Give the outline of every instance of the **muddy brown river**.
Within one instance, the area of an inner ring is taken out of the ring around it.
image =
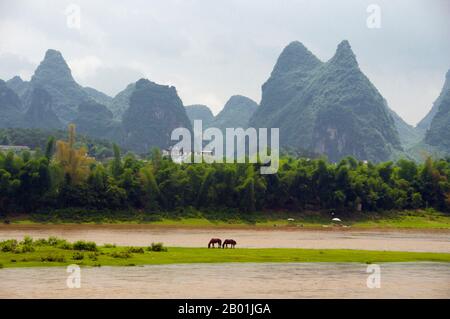
[[[450,265],[443,263],[392,263],[380,264],[380,288],[368,288],[367,281],[369,275],[366,271],[368,265],[355,263],[274,263],[256,264],[250,263],[226,264],[203,264],[161,265],[137,267],[117,267],[81,268],[81,288],[68,288],[66,282],[68,274],[64,267],[46,268],[32,268],[0,269],[0,298],[450,298]]]
[[[381,264],[380,288],[367,288],[367,265],[355,263],[231,263],[217,264],[198,264],[158,265],[138,267],[115,267],[81,268],[81,288],[68,288],[66,282],[68,274],[65,267],[0,269],[0,298],[214,298],[450,298],[450,263],[391,263]],[[450,252],[450,231],[365,231],[348,229],[344,230],[270,229],[205,229],[160,227],[141,225],[0,225],[0,240],[15,238],[22,239],[26,234],[38,239],[56,235],[71,241],[82,239],[94,241],[99,244],[112,243],[119,245],[147,245],[152,242],[163,242],[166,246],[205,247],[211,237],[234,238],[238,243],[238,247],[259,248],[279,247],[294,248],[337,248],[408,251]]]
[[[450,231],[396,231],[353,230],[339,230],[275,229],[234,229],[212,228],[206,229],[159,227],[145,225],[0,225],[0,240],[15,238],[22,239],[26,234],[36,238],[45,238],[51,236],[57,236],[72,241],[83,239],[93,241],[98,244],[111,243],[122,245],[144,246],[154,242],[162,242],[167,246],[194,247],[205,247],[211,237],[234,238],[238,243],[237,247],[254,248],[277,248],[356,249],[404,251],[445,252],[450,253]]]

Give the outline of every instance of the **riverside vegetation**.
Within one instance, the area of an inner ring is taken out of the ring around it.
[[[296,249],[282,248],[246,249],[221,249],[166,247],[160,243],[153,243],[147,247],[120,247],[113,244],[106,244],[98,247],[95,242],[77,241],[71,244],[65,240],[54,237],[34,240],[30,237],[25,237],[22,241],[12,240],[7,240],[0,242],[0,268],[7,267],[25,267],[62,266],[72,264],[77,264],[81,266],[133,266],[153,264],[206,263],[241,262],[356,262],[365,263],[426,261],[439,262],[450,262],[450,254],[444,253],[378,251],[334,249]]]
[[[0,212],[5,219],[18,214],[41,216],[41,221],[55,212],[63,216],[72,216],[75,221],[78,215],[111,212],[111,216],[140,212],[149,221],[155,220],[164,212],[172,212],[176,217],[191,216],[193,211],[207,212],[216,211],[224,215],[255,218],[255,212],[272,211],[276,218],[278,212],[292,212],[333,210],[346,213],[349,217],[382,215],[382,211],[425,209],[434,209],[441,212],[450,212],[450,158],[436,160],[428,159],[422,164],[406,160],[378,163],[364,162],[348,157],[336,163],[330,163],[323,159],[292,158],[288,156],[280,158],[280,169],[276,174],[262,175],[258,174],[260,164],[243,163],[203,164],[177,164],[154,148],[148,158],[137,158],[132,153],[122,157],[118,147],[114,145],[114,155],[112,159],[100,162],[88,156],[85,149],[76,147],[75,127],[70,125],[68,141],[50,139],[44,152],[0,153]]]

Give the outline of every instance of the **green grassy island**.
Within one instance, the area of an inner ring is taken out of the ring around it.
[[[81,266],[131,266],[165,264],[200,263],[254,262],[344,262],[371,263],[396,262],[415,262],[419,261],[438,262],[450,262],[450,253],[410,252],[384,251],[338,249],[301,249],[279,248],[266,248],[252,249],[248,248],[228,249],[165,247],[160,243],[153,243],[147,247],[121,247],[107,244],[99,246],[92,242],[79,241],[72,243],[53,237],[35,240],[27,236],[23,241],[7,240],[0,243],[0,267],[39,267],[62,266],[73,264],[77,264]]]

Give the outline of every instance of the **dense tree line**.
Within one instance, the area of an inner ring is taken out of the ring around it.
[[[114,157],[109,161],[101,163],[88,156],[86,149],[76,147],[74,127],[71,127],[68,141],[49,139],[46,149],[42,152],[0,153],[0,213],[33,212],[44,209],[78,208],[119,210],[130,209],[141,209],[147,211],[169,211],[190,207],[201,210],[222,209],[235,209],[243,213],[262,210],[344,209],[348,211],[361,209],[367,211],[432,207],[442,211],[450,211],[450,159],[433,160],[429,158],[421,164],[406,160],[376,164],[361,162],[349,157],[337,163],[330,163],[322,159],[313,159],[282,157],[278,173],[271,175],[259,175],[259,164],[178,164],[164,156],[155,148],[147,159],[140,159],[130,153],[122,157],[118,147],[114,145]]]

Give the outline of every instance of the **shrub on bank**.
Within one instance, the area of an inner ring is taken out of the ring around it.
[[[61,249],[67,250],[71,250],[73,249],[73,245],[70,243],[64,240],[64,241],[59,244],[58,245],[57,247]]]
[[[148,251],[159,252],[166,252],[168,248],[164,247],[163,243],[152,243],[150,247],[147,248]]]
[[[23,240],[19,243],[22,245],[32,246],[33,244],[33,238],[29,236],[25,236]]]
[[[41,259],[42,262],[65,262],[65,260],[64,256],[56,255],[52,255],[51,253],[50,255],[42,256]]]
[[[58,238],[54,236],[50,236],[47,240],[42,238],[32,241],[34,247],[41,246],[49,246],[56,247],[62,249],[68,250],[72,250],[73,248],[72,244],[67,241],[68,240]]]
[[[88,256],[89,259],[93,261],[97,261],[98,260],[97,255],[97,253],[89,253]]]
[[[15,253],[21,253],[34,252],[35,250],[35,249],[32,244],[28,244],[26,245],[20,245],[16,248]]]
[[[22,253],[33,252],[36,250],[33,246],[33,241],[30,237],[26,236],[23,241],[19,242],[18,241],[14,239],[10,240],[7,240],[0,242],[0,251],[3,252]]]
[[[131,258],[132,256],[132,254],[130,252],[126,251],[122,251],[120,252],[113,252],[109,254],[111,257],[116,258],[122,258],[126,259],[127,258]]]
[[[34,241],[34,246],[47,246],[48,244],[47,240],[43,238],[40,238]]]
[[[92,242],[80,240],[74,243],[73,244],[73,248],[74,250],[87,251],[97,251],[97,246],[95,242]]]
[[[53,236],[50,236],[47,241],[48,245],[51,246],[57,246],[60,241],[57,237]]]
[[[75,252],[72,257],[73,260],[83,260],[84,258],[84,254],[80,252]]]
[[[14,252],[16,249],[18,245],[18,241],[14,239],[9,239],[11,240],[7,240],[0,242],[0,251],[5,252]]]
[[[127,251],[130,253],[136,253],[143,254],[144,252],[144,248],[140,247],[129,247]]]

